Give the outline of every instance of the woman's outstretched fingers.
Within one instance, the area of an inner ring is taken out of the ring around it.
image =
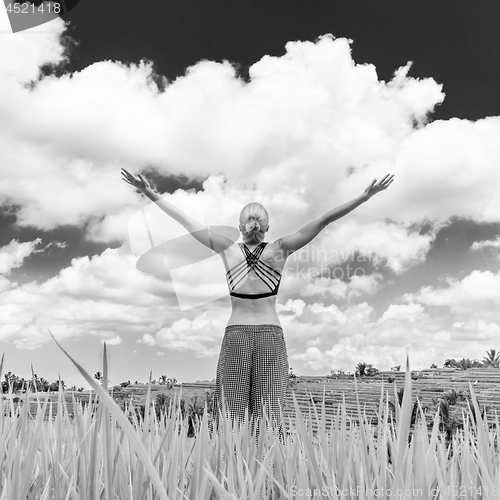
[[[393,182],[394,178],[394,174],[391,174],[389,178],[387,178],[385,188],[386,188]]]
[[[130,174],[128,174],[128,171],[126,174],[122,172],[122,177],[123,175],[122,180],[123,180],[128,183],[132,185],[133,185],[131,181],[130,180]]]
[[[129,172],[126,169],[122,168],[121,171],[122,176],[126,178],[129,178],[130,176]]]
[[[394,176],[394,174],[388,174],[380,181],[379,185],[381,189],[385,189],[392,183]]]
[[[139,174],[139,177],[129,173],[126,169],[122,168],[122,170],[123,180],[133,186],[139,189],[139,191],[141,187],[141,183],[145,186],[147,181],[142,177],[141,179],[141,174]]]
[[[123,180],[128,183],[130,184],[129,180],[128,179],[127,174],[122,171],[121,173],[122,175],[122,180]]]

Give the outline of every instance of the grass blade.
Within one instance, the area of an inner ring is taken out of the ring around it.
[[[104,389],[97,384],[84,368],[77,363],[60,345],[49,330],[51,336],[58,346],[71,361],[88,383],[100,397],[100,400],[120,424],[127,436],[131,444],[135,450],[141,462],[151,478],[151,480],[155,487],[159,496],[163,500],[169,500],[168,496],[157,471],[153,465],[145,447],[139,438],[124,414],[111,397]]]

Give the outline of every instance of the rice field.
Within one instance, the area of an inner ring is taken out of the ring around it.
[[[153,409],[150,385],[146,397],[146,411],[143,419],[130,404],[123,411],[111,397],[106,386],[99,385],[82,366],[66,353],[95,393],[94,401],[87,405],[72,399],[72,413],[67,410],[64,392],[60,391],[53,418],[43,418],[50,404],[47,396],[37,398],[38,411],[32,416],[28,404],[16,406],[11,402],[9,410],[0,416],[0,500],[27,499],[87,500],[206,499],[294,499],[302,498],[349,499],[482,499],[499,498],[500,474],[498,447],[498,418],[495,413],[493,425],[482,419],[474,390],[470,383],[472,406],[463,413],[463,428],[447,440],[439,429],[440,413],[436,412],[430,434],[422,410],[414,426],[410,429],[412,380],[408,359],[406,364],[405,389],[402,403],[395,405],[395,420],[391,420],[387,398],[381,393],[376,426],[368,419],[359,404],[357,420],[354,424],[341,404],[334,415],[327,415],[324,403],[303,415],[296,400],[294,420],[288,422],[289,430],[282,443],[264,420],[257,441],[247,425],[232,429],[229,421],[224,421],[219,433],[210,434],[207,413],[197,422],[195,438],[188,438],[186,419],[172,408],[158,416]],[[103,365],[103,380],[108,380],[106,346],[104,346]]]

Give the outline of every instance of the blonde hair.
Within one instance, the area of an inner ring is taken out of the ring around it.
[[[252,242],[259,243],[264,240],[265,234],[269,226],[269,217],[267,212],[263,206],[260,203],[254,202],[246,205],[242,210],[240,214],[240,231],[245,235],[252,234]]]

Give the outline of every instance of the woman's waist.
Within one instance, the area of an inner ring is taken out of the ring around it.
[[[249,324],[253,325],[260,324],[270,324],[281,325],[275,308],[274,302],[272,305],[262,305],[259,307],[254,307],[248,308],[242,305],[238,306],[233,306],[232,312],[227,325],[234,324]]]
[[[283,334],[283,329],[280,324],[272,323],[245,323],[229,323],[225,329],[225,333],[232,332],[262,333],[265,332],[278,332]]]
[[[242,324],[270,323],[279,324],[278,316],[276,310],[276,295],[267,297],[254,299],[240,298],[231,296],[231,300],[232,312],[230,322],[233,318],[238,322]]]
[[[232,315],[240,315],[273,317],[277,317],[276,306],[276,296],[272,297],[250,300],[231,297]]]

